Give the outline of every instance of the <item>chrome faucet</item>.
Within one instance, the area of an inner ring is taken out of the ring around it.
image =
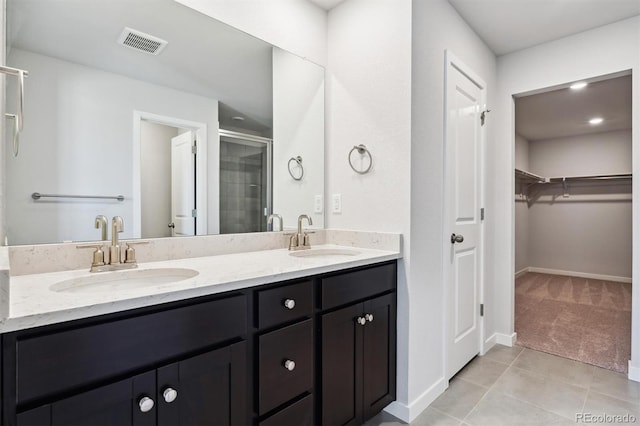
[[[95,219],[95,228],[97,229],[101,229],[101,238],[102,242],[107,240],[107,235],[108,231],[107,226],[107,220],[106,216],[102,215],[98,215]]]
[[[109,264],[113,265],[121,263],[121,248],[119,244],[118,233],[124,232],[124,225],[122,217],[118,216],[112,217],[112,242],[109,248]]]
[[[271,214],[268,216],[267,223],[268,225],[272,225],[272,231],[276,231],[273,228],[273,219],[276,218],[278,219],[279,223],[279,231],[283,231],[283,219],[281,215],[277,214]]]
[[[289,250],[297,250],[310,249],[311,247],[309,239],[309,232],[302,232],[302,220],[306,219],[309,225],[313,224],[311,217],[307,215],[303,214],[298,217],[298,225],[296,234],[291,235],[289,243]]]

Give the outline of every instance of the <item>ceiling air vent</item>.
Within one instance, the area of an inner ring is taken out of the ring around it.
[[[144,33],[140,31],[125,27],[118,39],[118,43],[127,47],[140,51],[155,55],[158,55],[166,46],[168,42],[157,37]]]

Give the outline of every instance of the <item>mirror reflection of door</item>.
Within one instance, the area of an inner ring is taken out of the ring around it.
[[[195,145],[194,133],[190,130],[171,139],[171,221],[168,226],[172,231],[172,236],[191,236],[195,235],[195,227],[196,215],[193,213],[195,209],[195,155],[193,149]]]
[[[141,238],[153,238],[186,235],[195,235],[195,220],[192,216],[192,211],[195,207],[195,155],[191,152],[194,141],[194,132],[189,130],[157,123],[141,119],[140,131],[141,217]],[[182,170],[182,175],[177,177],[176,170]],[[168,226],[173,223],[175,227]]]
[[[239,133],[220,130],[220,234],[267,231],[266,221],[271,209],[271,170],[272,152],[270,139]]]

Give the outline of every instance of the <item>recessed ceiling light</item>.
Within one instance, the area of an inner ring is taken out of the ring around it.
[[[244,117],[240,116],[235,116],[231,117],[232,120],[237,121],[244,121],[245,119]]]
[[[597,125],[602,123],[603,122],[603,118],[599,117],[597,117],[589,120],[589,123],[593,125]]]
[[[570,86],[570,89],[574,90],[578,90],[582,89],[588,85],[588,83],[586,82],[576,82]]]

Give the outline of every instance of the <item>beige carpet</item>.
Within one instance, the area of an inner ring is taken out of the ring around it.
[[[534,273],[528,273],[516,279],[515,296],[515,329],[519,344],[525,347],[576,360],[619,372],[626,372],[631,351],[631,284],[590,279]]]

